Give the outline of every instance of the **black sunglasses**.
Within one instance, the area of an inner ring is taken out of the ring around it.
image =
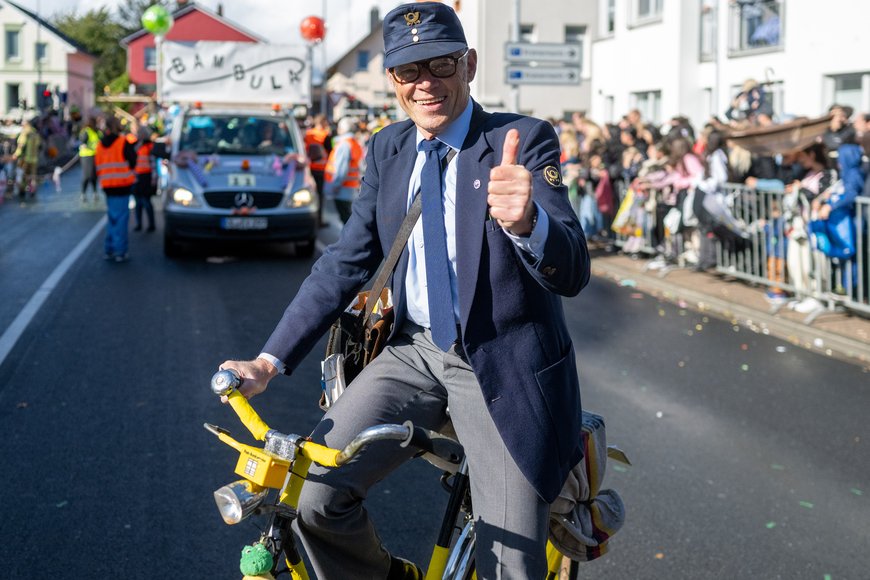
[[[419,77],[424,66],[434,78],[448,78],[454,75],[457,69],[457,62],[468,54],[468,50],[465,50],[461,55],[457,56],[448,55],[431,59],[427,61],[422,61],[405,64],[394,67],[388,70],[394,79],[401,84],[410,83],[416,81]]]

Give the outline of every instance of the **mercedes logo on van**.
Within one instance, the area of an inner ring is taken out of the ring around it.
[[[247,192],[240,192],[235,195],[234,200],[235,206],[238,208],[249,207],[247,208],[253,207],[254,203],[254,195]]]

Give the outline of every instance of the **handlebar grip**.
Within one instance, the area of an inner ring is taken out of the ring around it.
[[[244,396],[237,390],[243,381],[237,371],[233,369],[224,369],[214,375],[211,381],[211,388],[214,393],[221,396],[227,396],[229,403],[245,427],[251,432],[255,439],[263,441],[270,428],[259,416]]]
[[[265,440],[265,436],[270,429],[266,423],[262,420],[244,396],[239,391],[234,389],[227,397],[229,403],[239,417],[241,421],[257,440],[261,441]]]

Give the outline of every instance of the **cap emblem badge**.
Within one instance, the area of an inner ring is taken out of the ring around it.
[[[410,26],[416,25],[421,23],[420,16],[420,12],[411,12],[404,15],[404,18],[407,25]]]

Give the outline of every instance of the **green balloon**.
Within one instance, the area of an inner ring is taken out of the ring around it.
[[[147,31],[159,36],[165,35],[171,28],[174,23],[174,19],[169,11],[161,5],[153,5],[144,12],[141,19],[142,25]]]

